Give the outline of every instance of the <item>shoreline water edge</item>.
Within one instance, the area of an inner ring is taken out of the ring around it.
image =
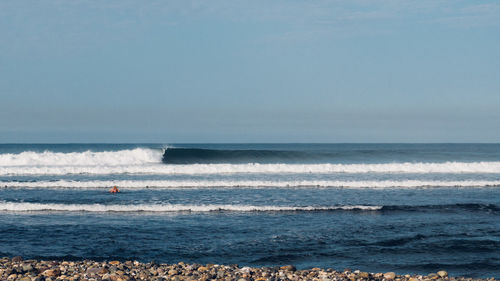
[[[123,281],[146,280],[159,281],[174,280],[178,281],[183,280],[236,280],[240,281],[291,280],[316,280],[320,281],[337,280],[362,281],[366,280],[381,281],[434,281],[486,280],[490,281],[497,280],[493,277],[486,278],[453,277],[443,270],[425,275],[406,274],[400,275],[393,272],[377,273],[364,272],[357,270],[345,269],[341,271],[317,268],[298,270],[292,265],[269,267],[241,267],[237,265],[199,264],[189,264],[182,262],[175,264],[143,263],[136,261],[108,261],[101,262],[89,260],[77,261],[60,261],[24,260],[20,255],[12,258],[6,257],[0,259],[0,280],[17,281],[53,281],[58,280],[81,281]]]

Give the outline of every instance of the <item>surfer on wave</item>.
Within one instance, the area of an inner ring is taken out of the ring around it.
[[[114,186],[108,191],[111,193],[119,193],[120,192],[118,188],[115,186]]]

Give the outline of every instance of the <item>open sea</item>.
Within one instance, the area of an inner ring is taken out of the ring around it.
[[[443,269],[454,275],[477,277],[500,277],[500,144],[0,144],[0,256],[22,256],[26,259],[78,260],[82,259],[154,261],[164,263],[184,262],[270,266],[292,264],[300,268],[322,267],[340,270],[348,268],[372,272],[420,273],[425,274]],[[115,184],[122,192],[113,195],[107,191]]]

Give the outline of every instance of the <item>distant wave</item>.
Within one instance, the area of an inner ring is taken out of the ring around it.
[[[162,151],[158,150],[143,148],[134,148],[136,149],[113,151],[95,152],[91,151],[79,152],[71,152],[67,153],[47,151],[41,152],[27,151],[16,154],[9,153],[5,154],[0,154],[0,167],[9,166],[89,166],[102,165],[106,166],[115,165],[137,165],[155,163],[160,163],[162,158]]]
[[[310,211],[323,211],[346,210],[363,210],[367,211],[380,210],[382,206],[303,206],[263,206],[241,205],[186,205],[164,204],[120,205],[116,204],[112,205],[96,204],[52,204],[32,203],[0,202],[0,211],[27,212],[57,211],[60,212],[150,212],[160,213],[177,212],[215,212],[220,211],[243,212],[280,212],[301,211],[305,212]]]
[[[152,152],[151,156],[132,160],[144,163],[132,165],[128,164],[118,165],[119,162],[129,163],[132,161],[124,161],[106,160],[114,164],[78,165],[73,165],[69,163],[63,165],[31,166],[27,165],[13,166],[6,165],[4,161],[0,166],[0,175],[54,175],[77,174],[94,174],[98,175],[111,174],[166,174],[173,175],[177,174],[192,175],[249,173],[272,174],[297,173],[301,174],[314,173],[318,174],[341,173],[414,173],[418,174],[429,173],[500,173],[500,162],[455,162],[433,163],[393,163],[371,164],[201,164],[179,165],[152,164],[148,162],[154,160],[156,155]]]
[[[156,188],[160,189],[193,188],[312,188],[366,188],[370,189],[397,188],[416,188],[449,187],[496,187],[500,186],[500,181],[477,181],[473,180],[455,181],[433,181],[411,180],[394,181],[390,180],[374,181],[336,181],[326,180],[278,181],[244,180],[226,180],[222,181],[218,180],[213,181],[203,180],[186,180],[182,181],[174,180],[138,180],[94,181],[76,181],[59,180],[55,181],[19,182],[14,181],[4,182],[0,182],[0,187],[13,188],[74,188],[93,189],[108,188],[115,185],[121,188],[136,189]]]

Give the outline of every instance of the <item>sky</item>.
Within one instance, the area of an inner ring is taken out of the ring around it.
[[[238,142],[500,142],[500,1],[383,0],[379,1],[359,0],[225,0],[200,1],[196,0],[146,1],[118,0],[103,1],[57,0],[36,1],[22,0],[0,0],[0,143],[131,142],[175,143]]]

